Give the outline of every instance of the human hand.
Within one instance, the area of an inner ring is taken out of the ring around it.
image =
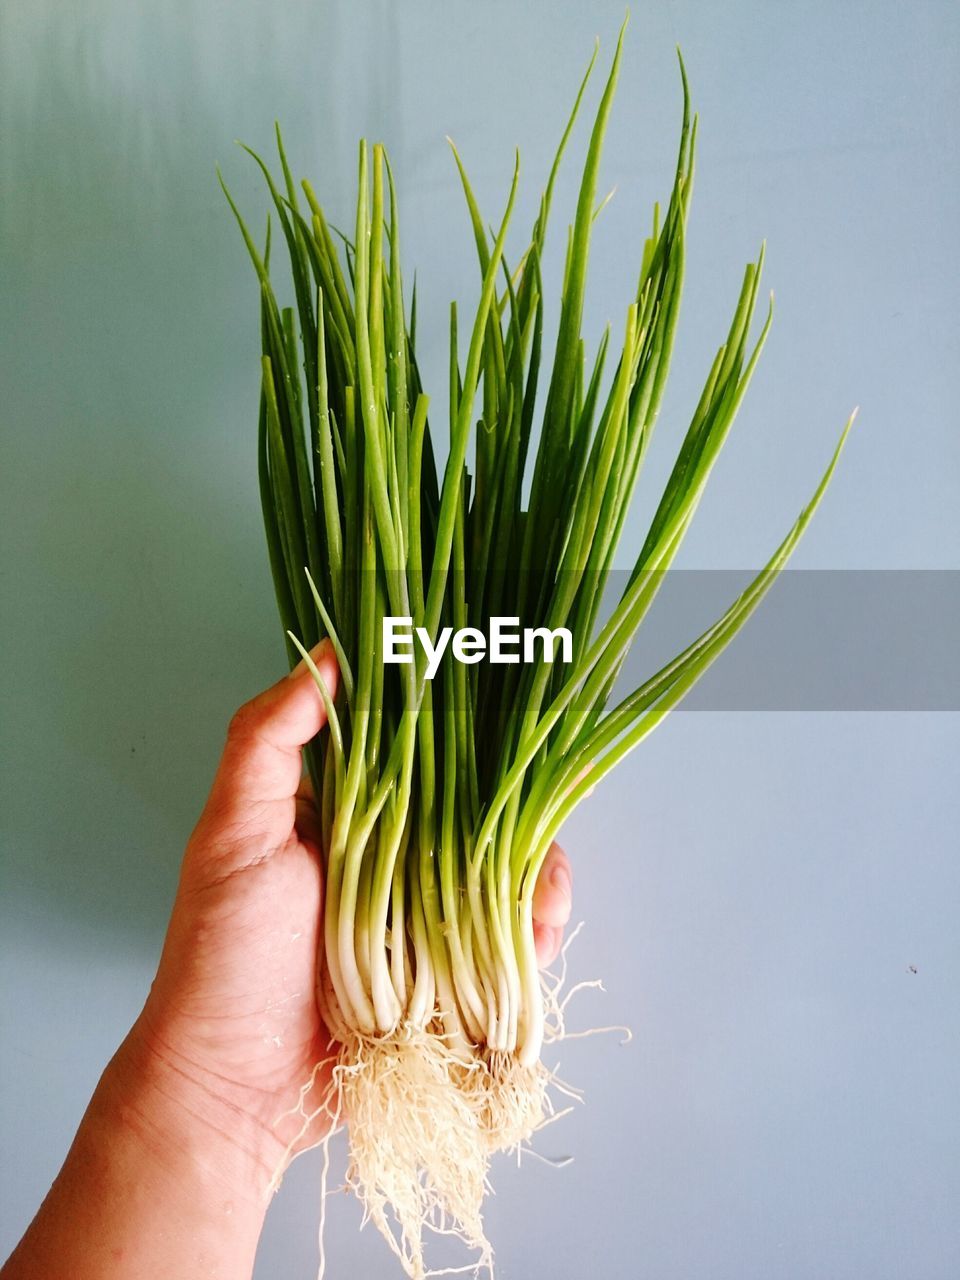
[[[301,1128],[300,1116],[289,1114],[316,1065],[328,1056],[328,1038],[317,1009],[314,990],[322,931],[322,886],[318,821],[308,786],[301,781],[303,747],[325,724],[324,707],[309,672],[302,666],[240,708],[231,721],[224,752],[205,808],[187,845],[178,890],[156,980],[135,1031],[146,1051],[226,1106],[221,1120],[238,1130],[241,1140],[278,1162]],[[539,963],[547,966],[557,955],[571,907],[571,871],[565,853],[555,844],[544,861],[534,895],[535,939]],[[338,672],[331,645],[322,641],[312,656],[331,694],[335,693]],[[323,1135],[313,1130],[295,1142],[291,1155]],[[317,1098],[328,1081],[322,1072],[314,1079]]]

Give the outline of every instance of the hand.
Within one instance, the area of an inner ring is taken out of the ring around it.
[[[243,1280],[251,1275],[270,1185],[286,1157],[324,1135],[315,1131],[298,1140],[301,1120],[289,1113],[316,1064],[327,1055],[327,1038],[315,1003],[314,984],[321,939],[322,883],[316,812],[301,782],[302,748],[324,725],[323,706],[308,671],[301,667],[241,708],[231,723],[223,756],[206,807],[188,843],[159,970],[142,1014],[102,1076],[60,1174],[23,1239],[2,1270],[3,1280],[28,1280],[60,1273],[76,1280],[124,1280],[165,1275]],[[554,845],[544,862],[534,897],[537,956],[543,965],[555,958],[570,910],[570,869],[564,853]],[[320,645],[313,657],[329,690],[335,691],[338,670],[329,646]]]
[[[187,846],[178,889],[158,974],[137,1030],[151,1053],[228,1103],[231,1123],[250,1128],[247,1143],[261,1143],[277,1162],[300,1128],[301,1120],[288,1114],[315,1065],[328,1055],[328,1037],[317,1012],[314,987],[322,928],[322,891],[318,823],[309,789],[301,780],[301,750],[326,722],[323,706],[309,672],[302,666],[242,707],[231,721],[224,753],[206,806]],[[544,861],[533,898],[538,961],[545,966],[557,956],[571,908],[571,869],[565,853],[555,844]],[[331,645],[322,641],[312,656],[330,692],[336,691],[337,671]],[[292,1152],[314,1143],[323,1132],[310,1131]],[[319,1076],[312,1096],[320,1097],[327,1080]]]

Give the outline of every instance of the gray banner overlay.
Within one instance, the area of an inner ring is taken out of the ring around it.
[[[960,711],[960,571],[889,570],[869,571],[786,570],[780,576],[746,624],[684,700],[680,709],[704,711]],[[615,702],[668,662],[718,618],[755,575],[751,571],[673,570],[665,574],[653,606],[645,618],[617,681]],[[606,599],[618,599],[628,575],[612,573]]]

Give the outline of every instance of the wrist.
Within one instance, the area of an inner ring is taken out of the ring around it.
[[[144,1280],[173,1275],[180,1280],[249,1280],[267,1205],[268,1164],[248,1127],[236,1119],[232,1132],[227,1119],[231,1112],[207,1088],[150,1045],[138,1023],[130,1033],[103,1074],[65,1162],[47,1198],[4,1271],[13,1280],[68,1275],[74,1280]]]
[[[141,1014],[105,1071],[94,1100],[102,1114],[131,1132],[158,1165],[180,1180],[186,1177],[201,1195],[219,1204],[229,1202],[263,1215],[269,1200],[271,1180],[282,1153],[279,1143],[255,1117],[227,1082],[190,1061]]]

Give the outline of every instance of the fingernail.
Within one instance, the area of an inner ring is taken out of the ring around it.
[[[553,869],[550,876],[550,884],[564,896],[568,903],[572,901],[572,882],[570,874],[568,870],[564,864],[558,863]]]

